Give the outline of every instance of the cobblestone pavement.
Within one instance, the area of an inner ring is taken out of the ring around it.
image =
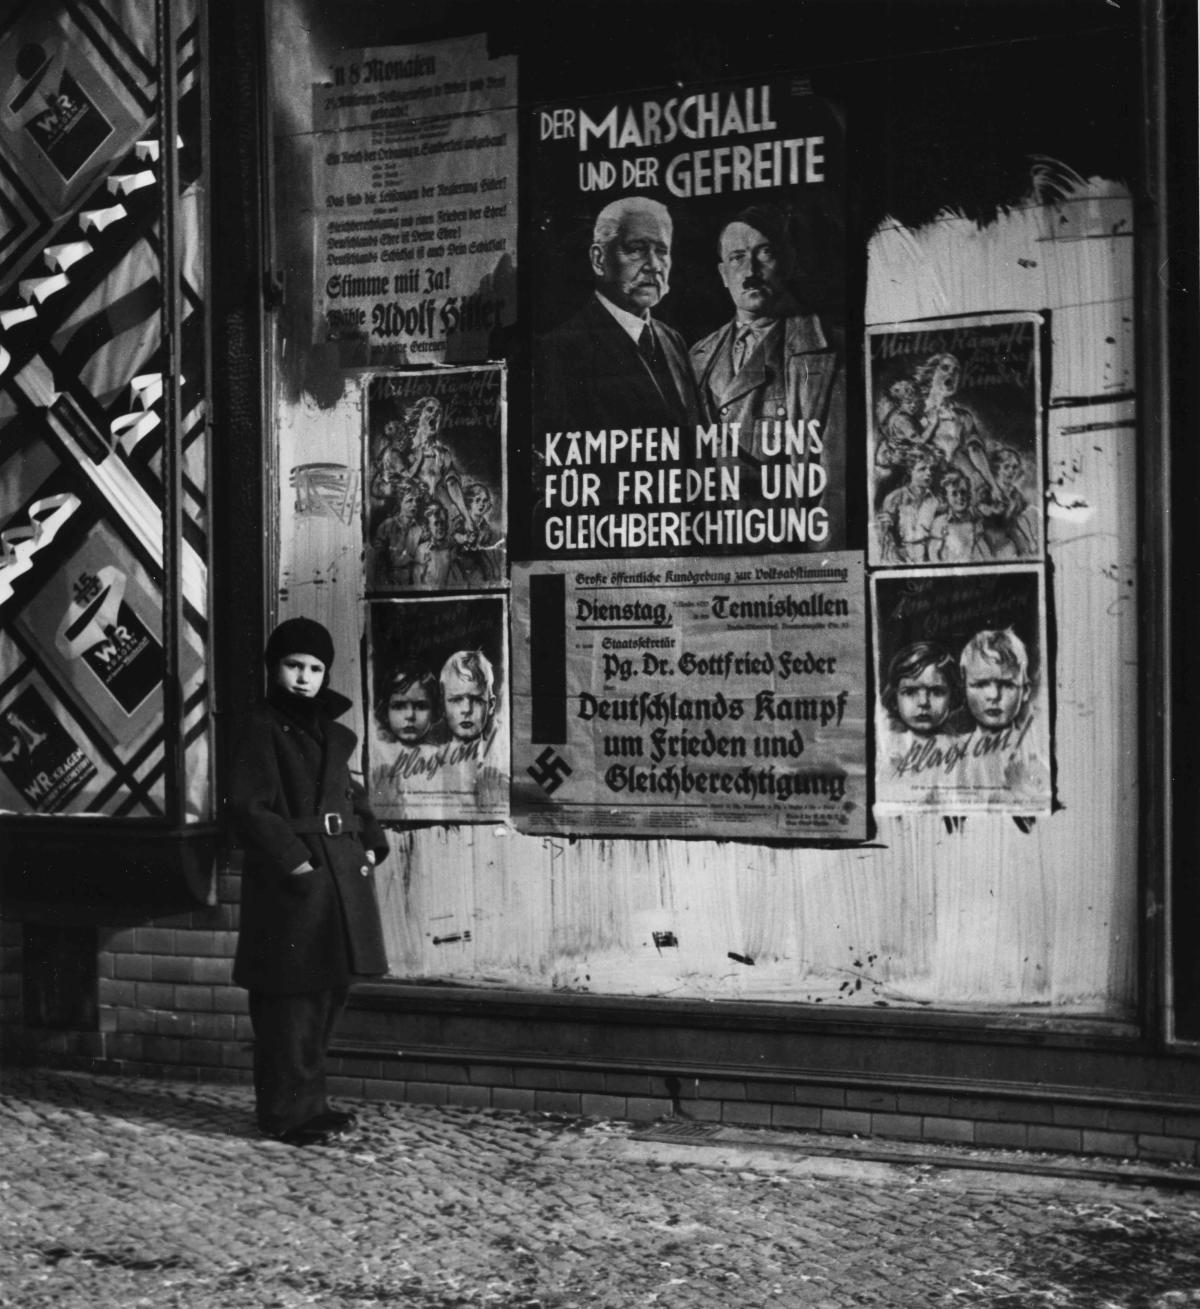
[[[370,1102],[360,1112],[360,1129],[341,1143],[299,1150],[256,1137],[246,1088],[10,1069],[0,1077],[0,1305],[14,1309],[625,1309],[632,1306],[1169,1309],[1200,1305],[1200,1192],[1195,1175],[1164,1173],[1151,1184],[1109,1180],[1069,1162],[1029,1156],[1044,1175],[999,1170],[985,1156],[903,1155],[898,1163],[829,1148],[790,1134],[735,1132],[731,1141],[673,1142],[624,1123]],[[1047,1162],[1067,1163],[1070,1176],[1045,1176]]]

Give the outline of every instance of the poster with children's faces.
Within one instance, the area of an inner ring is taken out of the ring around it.
[[[506,597],[498,595],[384,600],[368,604],[368,696],[372,715],[367,734],[367,771],[372,804],[379,818],[398,821],[475,822],[502,820],[508,816],[510,731],[508,694]]]
[[[876,808],[882,813],[920,810],[959,814],[983,811],[1028,816],[1049,814],[1052,804],[1050,705],[1052,670],[1047,649],[1043,585],[1040,567],[948,571],[927,569],[877,575],[873,578],[876,674]]]
[[[1044,552],[1040,315],[1017,312],[876,326],[867,330],[868,472],[871,523],[869,561],[873,566],[971,566],[1039,560]]]
[[[367,395],[366,501],[364,515],[367,593],[372,594],[482,590],[505,587],[507,577],[505,447],[505,373],[501,365],[379,374],[370,379]]]

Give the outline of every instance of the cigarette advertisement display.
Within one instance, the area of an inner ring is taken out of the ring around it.
[[[19,167],[20,191],[32,185],[48,210],[57,217],[76,201],[105,165],[131,147],[144,123],[127,78],[115,74],[125,71],[102,38],[98,39],[85,21],[76,19],[68,6],[29,5],[15,21],[7,17],[0,52],[0,153]]]
[[[867,333],[869,448],[872,526],[869,562],[882,566],[973,565],[1039,559],[1043,555],[1040,314],[992,314],[873,327]]]
[[[377,375],[370,380],[367,399],[366,585],[369,592],[477,590],[507,585],[505,446],[505,372],[498,366]]]
[[[879,574],[872,579],[876,630],[876,802],[880,811],[933,810],[954,814],[980,811],[1026,815],[1049,814],[1052,803],[1050,757],[1050,677],[1041,568],[915,570],[899,574]]]
[[[161,724],[161,685],[163,673],[163,651],[161,641],[161,603],[146,573],[103,524],[98,524],[76,550],[19,613],[18,624],[47,663],[73,692],[75,702],[105,738],[126,758]],[[189,650],[191,659],[183,671],[189,676],[199,664],[197,653]]]
[[[86,800],[93,798],[99,783],[111,779],[111,770],[98,768],[84,733],[73,724],[61,705],[38,680],[30,678],[0,702],[0,809],[51,813],[87,809]]]
[[[517,826],[528,832],[856,840],[866,835],[865,607],[861,556],[847,552],[783,563],[746,559],[518,564],[513,577],[514,677],[513,809]]]
[[[841,550],[845,541],[844,140],[838,111],[799,76],[674,88],[655,96],[595,98],[537,109],[534,210],[543,248],[531,278],[535,328],[531,538],[535,557],[552,559],[740,556]]]
[[[477,35],[418,45],[345,51],[326,82],[313,87],[315,148],[317,339],[368,345],[370,363],[415,364],[480,361],[499,354],[488,347],[491,334],[515,319],[516,217],[516,60],[512,56],[489,58],[486,37]]]
[[[373,807],[381,819],[457,822],[495,821],[508,817],[510,723],[507,687],[506,599],[500,595],[453,598],[428,598],[373,602],[368,605],[369,689],[373,714],[367,741],[368,776]]]

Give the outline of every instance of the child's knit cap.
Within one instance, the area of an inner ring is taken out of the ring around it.
[[[264,655],[266,665],[270,668],[288,655],[305,654],[321,661],[328,670],[334,661],[334,650],[331,635],[323,625],[309,618],[299,617],[286,620],[278,625],[267,640]]]

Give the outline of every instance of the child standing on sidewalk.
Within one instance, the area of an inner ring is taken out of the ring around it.
[[[328,687],[328,674],[335,655],[329,631],[304,617],[282,622],[271,635],[265,649],[267,697],[239,722],[234,732],[230,804],[235,830],[245,850],[239,934],[233,980],[247,989],[254,1035],[254,1080],[258,1126],[267,1135],[294,1145],[318,1144],[353,1125],[353,1115],[332,1111],[326,1102],[325,1055],[351,982],[385,973],[386,955],[374,884],[374,867],[388,852],[385,835],[348,768],[357,737],[336,720],[351,703]]]

